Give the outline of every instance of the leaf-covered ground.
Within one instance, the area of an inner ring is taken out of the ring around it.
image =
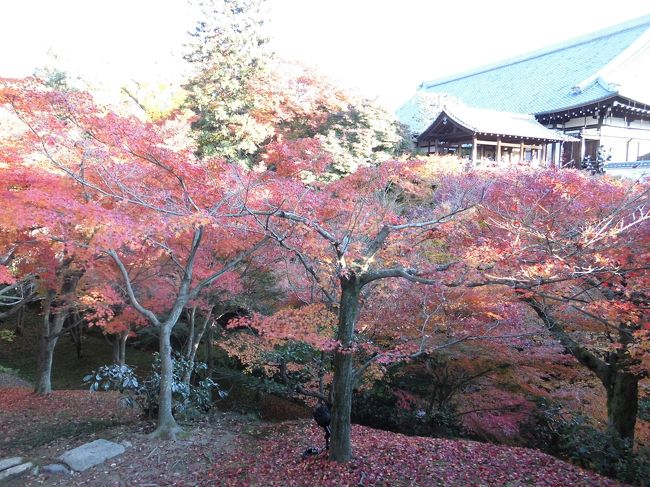
[[[132,443],[126,453],[90,470],[70,476],[40,474],[23,477],[16,485],[31,486],[196,486],[406,486],[576,486],[620,485],[614,482],[533,450],[498,446],[482,443],[406,436],[359,426],[353,428],[354,460],[342,466],[326,460],[323,454],[304,460],[300,457],[306,448],[323,445],[322,431],[309,420],[269,423],[234,413],[217,412],[197,422],[184,424],[185,430],[176,442],[149,440],[145,434],[154,427],[151,423],[133,421],[133,412],[127,414],[117,407],[117,398],[114,394],[60,391],[46,398],[37,398],[27,389],[1,389],[0,394],[0,442],[3,456],[21,454],[41,465],[51,463],[64,451],[99,437]],[[88,428],[78,426],[91,423]]]
[[[87,391],[56,391],[45,397],[35,395],[30,388],[9,387],[0,389],[0,457],[29,454],[32,449],[62,438],[71,438],[73,443],[75,437],[85,436],[124,423],[132,422],[136,417],[135,410],[119,407],[119,394],[115,393],[94,394]]]
[[[301,452],[311,445],[322,445],[321,433],[309,422],[302,421],[277,425],[261,425],[251,440],[241,436],[237,447],[228,461],[210,470],[206,479],[202,479],[202,485],[220,484],[238,486],[491,486],[524,486],[529,485],[552,486],[570,485],[574,486],[621,485],[616,482],[585,471],[534,450],[498,446],[482,443],[407,436],[360,426],[353,427],[354,460],[350,464],[342,465],[327,461],[323,455],[302,460]]]

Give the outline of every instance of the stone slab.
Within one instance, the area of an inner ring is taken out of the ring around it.
[[[58,459],[67,465],[72,469],[76,471],[84,471],[94,466],[102,463],[108,459],[124,453],[125,449],[123,445],[102,439],[99,439],[68,451],[61,455]]]
[[[12,457],[8,458],[5,458],[1,460],[0,461],[0,471],[2,471],[12,467],[20,464],[23,463],[22,457]]]
[[[57,463],[58,464],[52,464],[46,465],[41,468],[42,473],[61,474],[69,474],[70,472],[69,468],[66,465]]]
[[[34,465],[30,462],[20,464],[4,470],[0,472],[0,485],[7,485],[6,483],[10,480],[25,473],[30,470]]]

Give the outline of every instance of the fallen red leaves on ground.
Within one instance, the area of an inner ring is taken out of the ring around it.
[[[302,460],[302,454],[308,447],[323,447],[323,432],[310,420],[276,423],[267,423],[226,413],[215,413],[213,420],[186,426],[188,438],[174,442],[150,442],[141,434],[121,429],[120,438],[133,440],[134,448],[110,466],[54,481],[53,485],[111,485],[118,478],[130,485],[210,486],[215,485],[256,487],[343,486],[512,486],[619,486],[617,482],[586,471],[535,450],[468,441],[408,436],[354,425],[352,435],[354,459],[346,465],[328,461],[325,453]],[[75,430],[86,422],[122,423],[135,412],[122,410],[117,406],[118,394],[78,391],[57,391],[47,397],[35,396],[27,389],[2,389],[0,393],[0,453],[15,455],[43,443],[44,437],[70,437],[69,448],[90,440],[94,428]]]
[[[120,393],[112,392],[92,393],[88,391],[78,390],[55,391],[47,396],[37,396],[29,388],[8,388],[0,390],[0,456],[21,454],[36,446],[43,444],[62,436],[72,436],[133,420],[137,414],[137,410],[121,408],[119,404]]]
[[[529,485],[552,486],[615,486],[619,483],[586,471],[534,450],[499,446],[483,443],[408,436],[354,425],[353,432],[354,459],[348,465],[328,461],[324,454],[302,460],[301,453],[310,446],[323,446],[322,433],[309,422],[264,425],[240,437],[239,444],[233,454],[214,465],[200,485],[259,486],[458,486],[510,486]]]

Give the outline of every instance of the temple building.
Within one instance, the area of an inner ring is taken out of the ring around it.
[[[650,166],[650,15],[528,54],[442,79],[421,83],[417,92],[397,113],[399,119],[413,129],[422,152],[453,153],[477,162],[488,160],[522,162],[540,160],[543,164],[561,167],[583,167],[591,161],[600,160],[611,168],[629,166]]]
[[[450,154],[476,161],[488,161],[510,163],[526,161],[534,165],[546,160],[548,147],[556,143],[573,142],[578,140],[557,131],[549,129],[540,124],[532,115],[474,108],[457,103],[441,106],[441,111],[434,121],[417,138],[417,145],[429,154]]]

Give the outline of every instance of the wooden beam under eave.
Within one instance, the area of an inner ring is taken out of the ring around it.
[[[520,148],[521,144],[516,143],[500,142],[500,146],[502,147],[519,148]]]
[[[477,144],[481,145],[495,146],[498,145],[498,141],[481,140],[477,139]],[[502,142],[501,143],[501,147],[510,147],[517,148],[521,145],[517,143]],[[527,147],[534,149],[541,149],[542,144],[532,144]]]

